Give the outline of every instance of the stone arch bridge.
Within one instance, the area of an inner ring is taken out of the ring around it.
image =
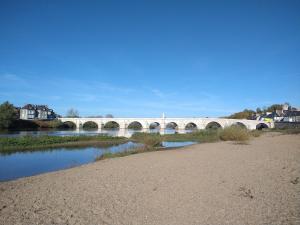
[[[86,122],[92,122],[96,124],[99,130],[103,129],[107,123],[112,122],[117,124],[120,129],[126,129],[133,123],[138,123],[142,129],[148,129],[154,125],[160,129],[165,129],[172,125],[174,129],[183,130],[192,127],[195,129],[206,129],[212,127],[218,127],[223,128],[234,125],[238,125],[243,126],[250,130],[266,128],[273,128],[274,124],[270,122],[260,121],[256,120],[236,119],[214,118],[153,118],[83,118],[59,118],[63,122],[73,122],[78,130],[83,127]]]

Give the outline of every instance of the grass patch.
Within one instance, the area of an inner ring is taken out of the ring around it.
[[[207,130],[203,130],[195,131],[190,133],[180,134],[167,134],[163,136],[163,141],[192,141],[204,143],[207,142],[214,142],[219,141],[218,129],[211,129]]]
[[[136,150],[129,150],[127,151],[115,153],[108,152],[104,153],[101,155],[97,157],[96,157],[95,161],[103,160],[106,159],[111,158],[122,157],[134,154],[136,154],[139,152]]]
[[[160,148],[156,148],[144,146],[140,147],[139,147],[126,150],[126,151],[114,153],[108,152],[104,153],[101,155],[95,158],[95,161],[103,160],[105,159],[112,158],[123,157],[135,154],[147,152],[156,151],[160,150]]]
[[[113,137],[104,135],[90,136],[70,136],[64,137],[54,136],[50,136],[44,135],[46,136],[34,136],[12,137],[0,137],[0,153],[22,151],[27,151],[29,150],[51,148],[57,147],[88,146],[102,145],[107,146],[117,144],[124,143],[128,141],[128,139],[124,137]]]
[[[161,135],[157,133],[153,134],[149,133],[136,133],[132,135],[131,140],[138,142],[143,143],[146,145],[154,147],[160,147],[162,141],[170,141],[179,142],[192,141],[204,143],[205,142],[212,142],[219,141],[218,130],[199,130],[201,131],[196,131],[189,133],[181,134],[177,133],[173,134],[169,134]]]

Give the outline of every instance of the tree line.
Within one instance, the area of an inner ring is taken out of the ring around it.
[[[255,109],[257,110],[245,109],[243,111],[235,113],[225,118],[236,119],[253,119],[253,115],[258,114],[264,114],[267,112],[274,112],[277,110],[281,110],[283,109],[283,105],[285,104],[289,106],[291,105],[289,103],[286,103],[282,104],[272,104],[272,105],[267,107],[265,106],[261,108],[259,107]]]

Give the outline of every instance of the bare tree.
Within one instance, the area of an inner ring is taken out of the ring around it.
[[[101,115],[93,115],[89,116],[86,117],[90,118],[103,118],[103,116]]]
[[[79,116],[79,112],[75,109],[72,108],[68,110],[66,116],[66,117],[73,118],[78,118]]]
[[[109,118],[113,118],[115,117],[111,114],[106,114],[106,116],[104,117]]]

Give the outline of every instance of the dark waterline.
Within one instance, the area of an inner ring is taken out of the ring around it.
[[[113,153],[125,151],[131,149],[135,147],[141,146],[141,144],[130,142],[127,143],[105,148],[88,147],[82,148],[59,148],[40,151],[28,152],[15,153],[8,155],[0,155],[0,181],[6,181],[15,179],[39,174],[49,172],[65,169],[89,163],[95,161],[96,158],[106,152],[110,152]],[[169,148],[170,147],[179,147],[194,144],[194,142],[163,142],[163,147]]]

